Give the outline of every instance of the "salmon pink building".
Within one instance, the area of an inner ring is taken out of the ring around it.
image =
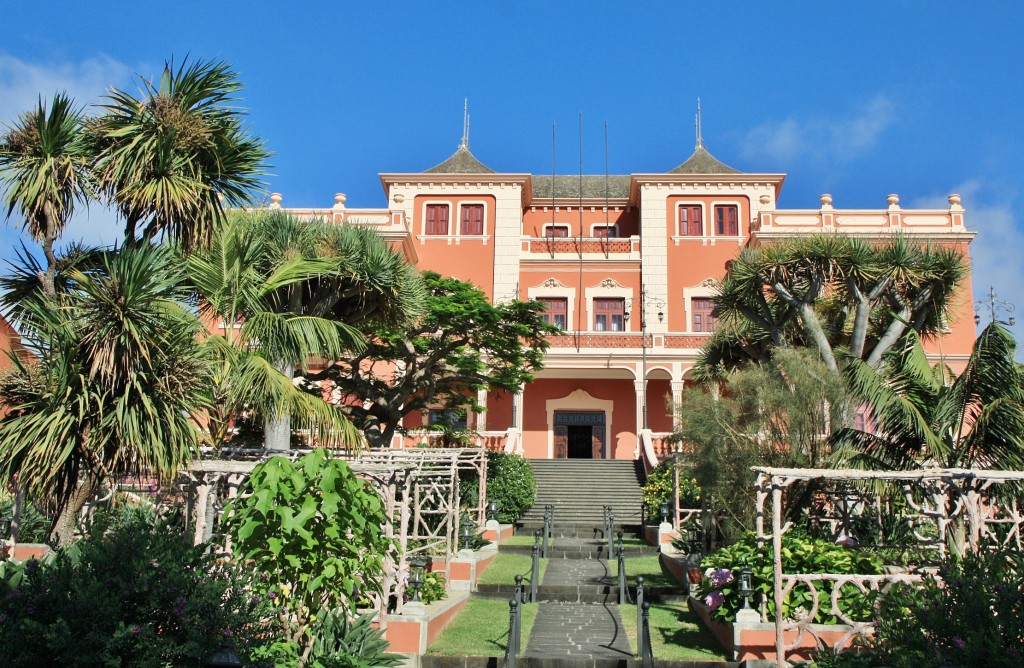
[[[552,338],[544,369],[516,395],[497,392],[479,397],[487,412],[469,417],[470,425],[492,447],[520,453],[529,458],[585,458],[630,459],[661,454],[663,439],[674,428],[669,402],[679,402],[701,347],[715,327],[711,298],[730,261],[745,247],[812,233],[840,233],[874,240],[898,232],[921,241],[960,248],[965,256],[974,233],[967,229],[959,196],[950,194],[948,208],[930,210],[902,209],[898,195],[889,195],[883,208],[868,210],[836,209],[830,194],[800,210],[778,208],[784,173],[742,173],[713,158],[699,138],[694,152],[677,166],[662,172],[621,175],[545,175],[495,172],[473,156],[465,139],[452,156],[426,171],[380,174],[388,205],[382,209],[349,208],[345,195],[337,194],[331,209],[290,209],[291,213],[374,227],[419,267],[473,282],[496,302],[518,298],[544,301],[548,320],[563,331]],[[975,339],[969,278],[954,308],[952,330],[928,347],[954,369],[963,367]],[[424,440],[414,435],[396,438],[396,448]],[[406,422],[413,429],[436,416],[427,413]],[[274,193],[271,206],[280,208],[283,196]]]

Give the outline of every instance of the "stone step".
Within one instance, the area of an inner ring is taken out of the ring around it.
[[[606,559],[608,550],[606,544],[587,546],[561,546],[548,544],[548,558],[567,559],[597,559],[602,560]],[[622,547],[626,558],[659,554],[659,550],[653,546],[640,546],[631,545]],[[509,546],[499,546],[499,552],[508,553],[532,555],[533,545],[525,546],[519,545]]]
[[[537,591],[537,602],[588,603],[599,603],[618,606],[618,585],[614,583],[591,585],[541,585]],[[658,587],[645,587],[645,599],[653,603],[681,602],[686,600],[687,596],[681,589]],[[515,594],[515,583],[508,584],[480,584],[473,595],[488,599],[511,600]],[[627,585],[628,602],[634,602],[636,595],[636,585]],[[524,598],[529,596],[529,587],[524,586]]]

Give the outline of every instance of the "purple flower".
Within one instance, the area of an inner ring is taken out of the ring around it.
[[[963,639],[958,636],[954,636],[952,640],[954,645],[959,649],[964,649],[966,645]]]
[[[719,591],[712,591],[705,597],[704,602],[709,608],[713,610],[719,607],[724,600],[724,595]]]
[[[137,635],[140,633],[141,629],[139,625],[133,625],[131,629],[131,631],[133,635]]]
[[[271,591],[268,595],[268,598],[271,600],[275,600],[277,597],[276,593],[272,592]]]
[[[732,571],[728,569],[718,569],[711,574],[710,578],[712,583],[715,587],[719,587],[731,582],[734,578]]]

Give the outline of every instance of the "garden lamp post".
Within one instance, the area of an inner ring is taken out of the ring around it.
[[[670,505],[667,503],[660,503],[660,510],[661,520],[662,524],[667,524],[669,520],[670,509]]]
[[[749,566],[743,566],[739,572],[738,593],[744,600],[743,609],[750,609],[750,599],[753,595],[752,570]]]
[[[468,522],[463,524],[461,534],[462,539],[461,544],[461,549],[470,549],[470,544],[472,537],[472,533],[471,528]]]
[[[700,550],[700,542],[701,544],[699,527],[692,522],[687,525],[686,534],[687,532],[687,541],[691,554],[697,554]]]
[[[650,295],[645,287],[641,285],[640,296],[640,305],[642,357],[641,389],[642,411],[642,426],[643,430],[648,430],[647,383],[647,309],[650,305],[657,309],[658,323],[664,322],[665,312],[664,314],[665,301]],[[624,319],[628,320],[630,315],[631,299],[628,305]]]
[[[496,499],[490,499],[487,505],[487,515],[488,519],[493,521],[497,521],[498,517],[499,506]]]
[[[242,668],[242,662],[232,651],[230,645],[222,645],[221,648],[205,660],[202,665],[206,668]]]
[[[425,577],[424,573],[426,565],[426,560],[421,557],[414,557],[410,562],[410,569],[409,584],[413,587],[413,592],[409,602],[421,602],[420,594],[420,590],[425,581]]]

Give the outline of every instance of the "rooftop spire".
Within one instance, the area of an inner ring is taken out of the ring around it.
[[[464,99],[464,112],[463,133],[459,148],[464,148],[468,149],[469,145],[469,128],[468,97]]]
[[[697,108],[695,116],[695,130],[696,138],[695,151],[704,147],[702,136],[702,127],[701,110],[700,99],[698,96],[697,103]]]

